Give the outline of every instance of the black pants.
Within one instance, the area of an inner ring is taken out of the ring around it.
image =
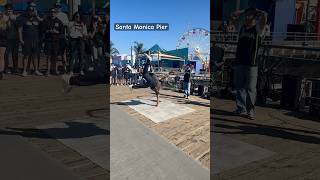
[[[76,66],[80,67],[80,70],[84,70],[84,64],[85,44],[83,39],[81,38],[77,38],[75,39],[71,39],[71,52],[70,67],[70,71],[74,71],[75,66],[78,65]]]

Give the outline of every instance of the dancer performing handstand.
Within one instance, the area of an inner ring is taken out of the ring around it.
[[[141,88],[146,88],[150,87],[150,89],[154,91],[156,95],[157,99],[157,104],[156,106],[160,105],[159,104],[160,87],[160,83],[158,79],[154,74],[150,72],[151,68],[151,57],[146,54],[144,54],[147,60],[144,66],[143,73],[143,77],[146,81],[143,85],[139,84],[140,85],[131,85],[130,87],[134,89]]]

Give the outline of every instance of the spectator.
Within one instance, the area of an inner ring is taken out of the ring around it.
[[[35,62],[35,57],[37,57],[39,52],[40,47],[39,46],[39,40],[40,22],[38,18],[34,8],[32,7],[28,7],[27,10],[27,16],[22,19],[18,29],[19,31],[19,40],[23,47],[23,60],[24,64],[22,76],[26,76],[28,75],[28,71],[27,67],[31,65],[30,64],[32,61],[34,66],[36,76],[37,75],[41,75],[43,74],[39,72],[39,58],[37,62]]]
[[[0,80],[3,79],[4,63],[4,57],[7,45],[7,20],[6,22],[5,17],[3,13],[4,12],[0,12]]]
[[[57,18],[57,12],[55,8],[52,8],[51,10],[51,14],[46,20],[44,24],[46,32],[46,37],[47,61],[48,64],[47,69],[47,75],[50,75],[51,66],[52,62],[55,66],[55,74],[59,74],[58,69],[57,57],[59,49],[60,41],[60,35],[64,33],[64,26],[62,22]]]
[[[7,47],[5,55],[5,71],[9,72],[7,71],[9,71],[8,65],[9,67],[9,58],[11,55],[12,59],[12,63],[13,67],[12,69],[12,73],[17,73],[18,69],[18,55],[19,43],[18,39],[17,20],[17,15],[14,14],[12,4],[6,4],[5,7],[5,13],[4,17],[7,22],[8,29],[7,38]]]
[[[184,97],[187,99],[189,99],[190,94],[191,82],[191,70],[190,66],[187,65],[185,71],[184,76],[183,83]]]
[[[67,46],[68,42],[66,37],[67,31],[67,29],[69,25],[69,20],[68,15],[63,12],[62,11],[62,7],[60,3],[58,1],[55,5],[55,8],[57,12],[56,16],[62,23],[64,27],[64,29],[62,33],[60,34],[59,39],[59,48],[58,55],[62,56],[63,67],[65,72],[67,71],[66,67],[67,57],[66,52],[67,54]]]
[[[73,17],[72,22],[70,22],[69,27],[69,31],[71,47],[71,60],[69,64],[70,64],[70,74],[72,75],[74,71],[74,68],[76,59],[78,59],[78,63],[77,63],[80,67],[80,74],[84,76],[84,59],[85,43],[84,41],[87,35],[87,30],[86,26],[83,21],[79,12],[76,12]]]
[[[93,16],[92,20],[88,29],[88,33],[90,38],[91,43],[90,43],[92,46],[93,58],[95,62],[98,62],[99,59],[103,58],[104,51],[105,47],[103,40],[104,36],[104,29],[102,21],[98,16]]]
[[[117,85],[123,85],[123,70],[121,69],[124,69],[120,66],[122,65],[118,66],[117,71]]]
[[[267,20],[267,15],[264,11],[258,10],[254,8],[248,8],[250,9],[235,12],[232,16],[236,18],[242,15],[245,15],[245,24],[241,27],[237,47],[236,57],[234,71],[234,78],[235,88],[237,92],[236,98],[236,102],[237,108],[235,112],[238,115],[247,115],[250,119],[254,119],[254,112],[256,97],[256,89],[258,72],[257,63],[258,42],[263,34]],[[259,23],[257,23],[257,18],[259,18]]]

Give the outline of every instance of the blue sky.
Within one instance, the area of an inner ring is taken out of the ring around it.
[[[130,46],[136,41],[144,43],[145,48],[150,48],[152,45],[157,44],[161,47],[167,50],[172,50],[176,48],[177,42],[180,36],[190,28],[204,28],[209,30],[210,26],[210,0],[111,0],[110,5],[110,12],[111,22],[110,26],[111,30],[111,40],[115,45],[115,46],[120,52],[120,54],[130,54]],[[113,27],[115,23],[169,23],[170,27],[170,31],[114,31]]]

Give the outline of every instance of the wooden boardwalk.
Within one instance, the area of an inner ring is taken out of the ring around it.
[[[256,116],[255,120],[250,120],[245,118],[232,115],[232,112],[235,108],[235,101],[212,98],[211,105],[212,105],[211,114],[211,137],[215,137],[216,135],[225,136],[229,138],[265,149],[274,153],[273,155],[265,159],[249,163],[229,170],[225,170],[211,177],[214,179],[230,179],[234,180],[261,179],[292,179],[296,180],[307,179],[319,179],[320,175],[319,167],[320,163],[320,122],[302,113],[297,113],[282,109],[277,105],[266,107],[256,107]],[[227,160],[222,163],[233,163]],[[214,151],[216,147],[210,147]],[[234,148],[240,148],[235,146]]]
[[[88,121],[99,119],[109,119],[106,109],[106,101],[108,90],[107,85],[100,85],[85,87],[75,87],[71,93],[67,95],[62,93],[62,82],[59,76],[44,77],[34,76],[23,77],[10,75],[6,75],[0,82],[0,129],[11,128],[35,128],[39,126],[60,122],[64,122],[79,119],[84,119]],[[62,163],[67,169],[80,176],[93,180],[104,180],[109,178],[109,170],[104,169],[93,163],[87,158],[82,156],[72,149],[67,147],[55,139],[49,139],[38,137],[26,137],[26,139],[46,153],[52,158]]]
[[[210,101],[208,100],[193,96],[191,97],[191,101],[187,104],[182,94],[168,90],[162,90],[160,97],[162,99],[168,100],[174,103],[181,104],[189,107],[195,110],[194,112],[187,114],[159,123],[154,122],[127,106],[123,106],[123,109],[133,117],[141,121],[145,125],[156,132],[165,139],[176,146],[191,157],[199,162],[203,165],[208,168],[210,167]],[[111,86],[110,90],[111,98],[111,103],[118,104],[126,100],[154,96],[151,90],[147,89],[135,89],[132,94],[127,86]]]

